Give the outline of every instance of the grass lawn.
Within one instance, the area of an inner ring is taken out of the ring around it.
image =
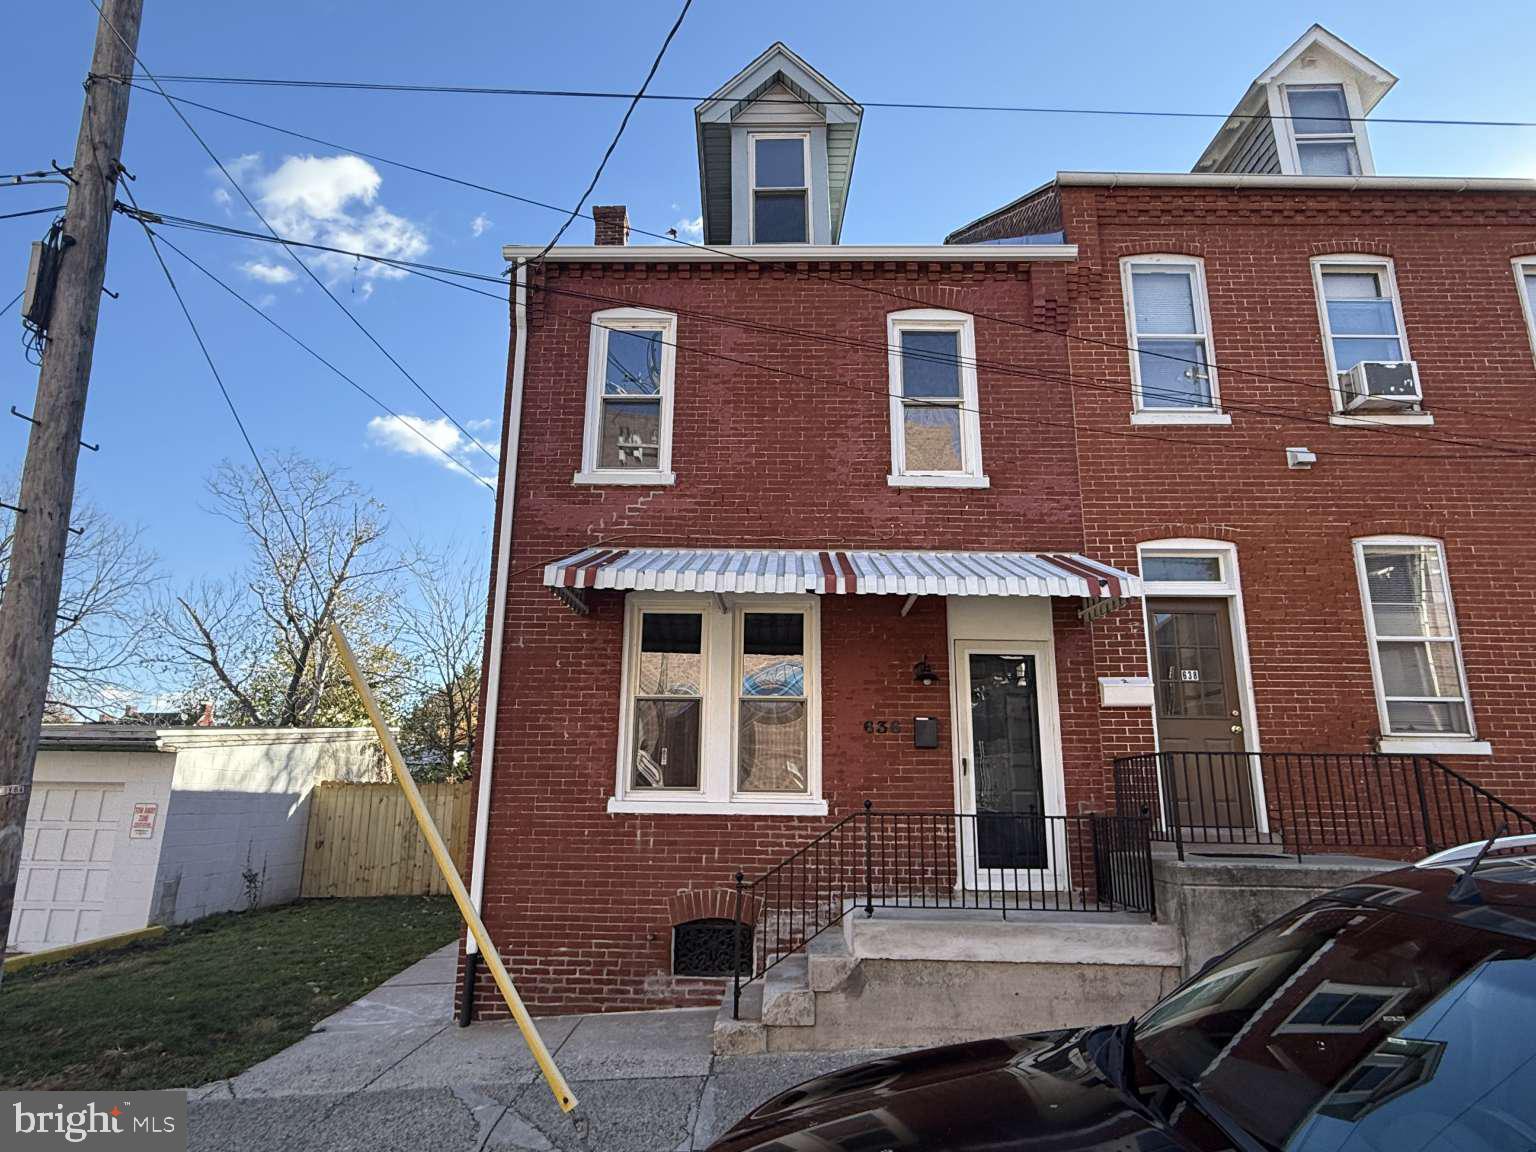
[[[271,909],[219,915],[169,930],[164,936],[45,968],[25,969],[0,979],[0,1087],[7,1089],[141,1089],[188,1087],[231,1076],[302,1038],[315,1022],[360,997],[409,964],[454,939],[460,923],[448,897],[387,897],[363,899],[313,900]]]

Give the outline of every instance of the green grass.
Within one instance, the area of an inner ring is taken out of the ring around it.
[[[316,1021],[352,1002],[406,966],[453,939],[460,923],[451,899],[444,897],[388,897],[364,899],[305,901],[283,907],[211,917],[124,948],[7,975],[0,983],[0,1086],[9,1089],[140,1089],[190,1087],[233,1075],[302,1038]]]

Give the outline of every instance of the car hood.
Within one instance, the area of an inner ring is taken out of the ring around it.
[[[1124,1096],[1106,1080],[1081,1045],[1087,1030],[1035,1034],[941,1047],[861,1064],[806,1082],[760,1105],[711,1146],[711,1152],[790,1152],[796,1150],[875,1152],[920,1149],[926,1152],[970,1152],[1041,1149],[1076,1152],[1102,1148],[1155,1150],[1179,1147],[1163,1128],[1129,1105]]]

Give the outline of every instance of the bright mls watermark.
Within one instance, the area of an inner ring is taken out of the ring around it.
[[[0,1144],[8,1152],[46,1152],[58,1149],[110,1149],[114,1152],[185,1152],[187,1105],[184,1091],[155,1091],[151,1092],[0,1092],[0,1131],[9,1137]]]

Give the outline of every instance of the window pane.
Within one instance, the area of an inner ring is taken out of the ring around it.
[[[602,405],[598,466],[607,469],[659,468],[660,401],[652,400],[636,401],[608,399]]]
[[[703,659],[701,645],[702,617],[694,613],[648,613],[643,613],[641,647],[635,686],[635,694],[643,696],[671,695],[696,696],[701,694]]]
[[[1199,331],[1192,294],[1192,273],[1188,271],[1158,271],[1135,269],[1132,276],[1134,313],[1136,329],[1139,334],[1153,333],[1192,334]]]
[[[1533,312],[1536,313],[1536,271],[1527,271],[1523,277],[1527,300]]]
[[[1210,383],[1203,340],[1154,340],[1140,339],[1138,356],[1141,384],[1141,406],[1145,409],[1199,409],[1212,407]]]
[[[1454,644],[1446,642],[1393,641],[1378,643],[1378,649],[1385,696],[1390,697],[1462,697]]]
[[[959,332],[955,331],[904,330],[899,333],[902,362],[902,388],[904,396],[926,398],[960,398]]]
[[[961,414],[958,408],[908,404],[903,406],[904,465],[906,472],[964,472],[963,452],[961,440]]]
[[[1419,636],[1447,638],[1451,636],[1449,597],[1439,550],[1431,546],[1374,546],[1364,549],[1367,583],[1378,636]]]
[[[1298,142],[1298,152],[1302,174],[1325,176],[1345,176],[1358,174],[1359,165],[1355,143],[1348,141],[1338,141],[1320,142]]]
[[[1379,361],[1394,362],[1403,360],[1401,343],[1397,338],[1383,337],[1347,337],[1333,340],[1333,345],[1336,370],[1341,373],[1346,372],[1362,361]]]
[[[804,616],[799,613],[745,613],[743,620],[742,680],[741,693],[746,696],[805,696],[804,673]]]
[[[607,395],[657,395],[660,391],[662,343],[662,332],[654,330],[609,330],[607,334],[607,355],[604,390]]]
[[[804,165],[805,145],[801,138],[775,139],[760,139],[755,140],[756,153],[755,162],[755,184],[757,188],[803,188],[806,184]]]
[[[1335,336],[1354,335],[1397,335],[1397,325],[1394,307],[1390,299],[1359,299],[1327,302],[1327,311],[1330,330]]]
[[[1307,90],[1289,89],[1287,93],[1294,131],[1297,135],[1318,134],[1344,134],[1352,131],[1343,90],[1339,86]]]
[[[755,194],[754,242],[759,243],[803,243],[807,241],[806,201],[804,193],[759,193]]]
[[[698,757],[701,701],[694,700],[636,700],[635,705],[634,759],[630,782],[632,788],[697,788],[699,784]]]
[[[1222,578],[1220,558],[1213,556],[1163,556],[1150,555],[1142,557],[1141,573],[1144,580],[1165,581],[1203,581],[1220,582]]]
[[[1432,702],[1388,701],[1387,706],[1389,726],[1392,732],[1398,734],[1470,734],[1470,727],[1465,706],[1460,702]]]
[[[808,787],[806,772],[806,704],[802,701],[776,701],[744,700],[740,703],[738,746],[738,790],[745,792],[805,792]]]
[[[1366,271],[1325,271],[1322,275],[1324,295],[1327,300],[1367,299],[1383,297],[1385,293],[1379,273]]]

